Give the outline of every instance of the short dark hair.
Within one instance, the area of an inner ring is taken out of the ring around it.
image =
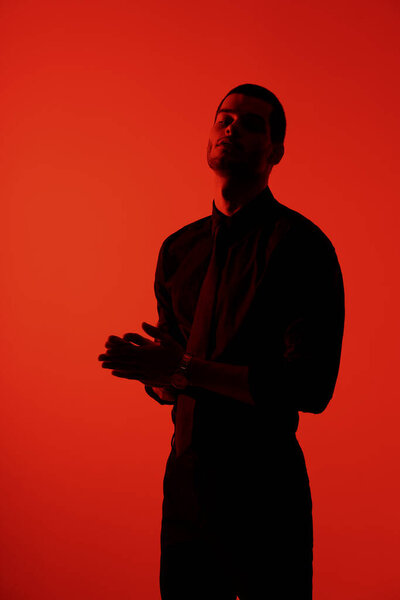
[[[222,100],[219,105],[216,112],[215,120],[217,116],[221,106],[225,99],[230,95],[234,93],[244,94],[251,97],[260,98],[272,106],[272,109],[269,120],[271,136],[271,141],[274,143],[283,143],[286,131],[286,119],[284,110],[282,105],[276,96],[269,90],[259,85],[246,83],[237,86],[228,92]]]

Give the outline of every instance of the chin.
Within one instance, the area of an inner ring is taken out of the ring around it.
[[[213,156],[215,157],[208,156],[208,164],[212,170],[219,171],[223,171],[227,170],[236,169],[239,167],[240,163],[233,161],[231,157],[227,156],[219,156]]]
[[[208,160],[209,167],[214,171],[221,174],[221,175],[230,176],[237,178],[241,178],[245,177],[254,176],[254,170],[249,169],[248,165],[238,162],[232,160],[224,157],[219,157]]]

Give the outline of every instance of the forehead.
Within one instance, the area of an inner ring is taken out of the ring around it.
[[[218,111],[229,110],[237,112],[238,114],[251,113],[257,114],[261,116],[268,122],[272,107],[272,106],[262,99],[252,97],[242,94],[233,93],[226,98]]]

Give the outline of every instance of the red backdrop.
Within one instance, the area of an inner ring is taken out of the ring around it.
[[[346,287],[346,323],[341,369],[334,398],[322,416],[302,415],[299,433],[311,477],[315,524],[315,596],[317,600],[368,600],[397,598],[400,590],[396,556],[399,529],[398,436],[398,260],[399,212],[395,158],[399,138],[396,37],[400,25],[395,1],[291,2],[204,0],[201,5],[175,0],[171,2],[3,0],[1,32],[1,245],[2,279],[1,308],[2,463],[1,524],[1,599],[8,600],[158,599],[159,537],[163,473],[171,435],[170,410],[151,401],[139,383],[112,378],[96,361],[108,335],[140,330],[142,320],[155,323],[154,270],[160,243],[170,232],[211,212],[213,186],[206,162],[208,133],[216,106],[227,90],[240,83],[253,82],[273,89],[285,106],[288,122],[285,160],[273,171],[270,186],[277,199],[309,217],[326,232],[337,249]]]

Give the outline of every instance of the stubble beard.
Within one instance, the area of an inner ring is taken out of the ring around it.
[[[212,145],[209,140],[207,148],[207,161],[210,168],[217,173],[229,176],[233,179],[243,179],[254,178],[256,171],[253,159],[257,157],[249,157],[251,161],[247,161],[236,159],[229,154],[222,153],[214,156],[212,156]]]

